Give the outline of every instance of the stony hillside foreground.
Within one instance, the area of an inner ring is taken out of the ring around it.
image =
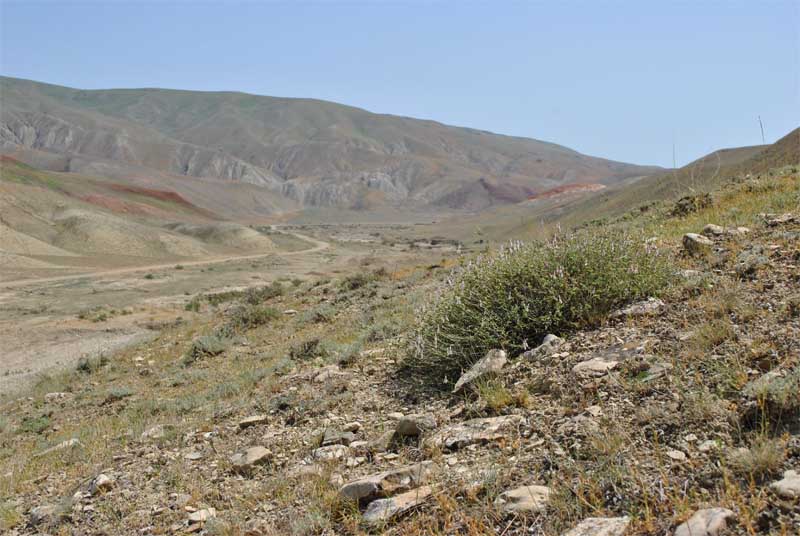
[[[595,328],[549,335],[518,356],[494,349],[448,389],[422,390],[402,374],[406,346],[420,306],[428,301],[455,261],[438,258],[427,266],[388,269],[377,264],[338,280],[278,284],[241,294],[238,301],[215,303],[197,296],[189,306],[211,312],[209,322],[166,329],[155,342],[106,359],[83,361],[76,370],[44,378],[30,393],[3,402],[0,421],[0,527],[11,534],[406,534],[674,534],[678,535],[797,534],[800,529],[800,179],[792,169],[734,183],[726,190],[643,211],[613,224],[647,229],[653,246],[669,252],[676,271],[674,283],[658,297],[629,305],[598,321]]]

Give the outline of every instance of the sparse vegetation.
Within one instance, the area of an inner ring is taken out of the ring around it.
[[[645,245],[642,239],[633,235],[593,234],[584,233],[527,245],[513,244],[494,256],[484,257],[468,264],[452,276],[446,288],[437,299],[422,312],[406,365],[420,377],[454,380],[460,372],[493,348],[503,348],[515,356],[528,344],[536,344],[548,333],[566,333],[579,328],[596,325],[605,315],[629,302],[655,295],[662,291],[671,278],[671,268],[663,256]]]

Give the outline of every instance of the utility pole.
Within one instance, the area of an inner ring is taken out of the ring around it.
[[[759,114],[758,118],[760,126],[761,132],[762,141],[762,145],[765,144],[765,139],[763,123],[761,118]]]

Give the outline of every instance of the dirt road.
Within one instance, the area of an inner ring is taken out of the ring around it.
[[[146,272],[173,268],[177,262],[122,268],[116,269],[42,278],[26,279],[0,283],[0,288],[10,289],[47,283],[51,283],[90,278]],[[299,233],[286,233],[313,244],[312,248],[290,252],[274,252],[249,255],[220,257],[193,261],[180,262],[179,264],[185,267],[193,267],[211,265],[234,261],[254,260],[274,256],[286,257],[311,254],[330,248],[330,243]]]

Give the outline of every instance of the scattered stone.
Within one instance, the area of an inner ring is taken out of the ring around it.
[[[421,435],[425,432],[433,430],[436,426],[436,418],[430,415],[420,414],[413,414],[404,417],[398,421],[395,431],[396,434],[400,436],[408,436],[413,437]]]
[[[713,241],[706,237],[695,233],[688,233],[683,236],[682,243],[685,251],[691,255],[696,255],[705,253],[709,251],[713,245]]]
[[[385,497],[398,492],[404,492],[421,485],[426,484],[436,467],[432,461],[425,461],[420,463],[366,476],[343,485],[340,490],[341,494],[350,499],[363,502],[367,502],[373,499]]]
[[[686,461],[687,457],[685,453],[679,450],[668,450],[666,453],[667,457],[677,462],[681,462]]]
[[[377,438],[373,440],[368,442],[367,447],[370,450],[374,452],[385,452],[391,449],[393,443],[395,439],[395,430],[388,430],[382,434]]]
[[[63,403],[67,401],[72,398],[72,394],[64,392],[52,392],[44,395],[44,399],[46,403],[50,404],[55,403]]]
[[[341,371],[337,365],[331,365],[322,368],[319,373],[314,376],[314,382],[319,383],[324,383],[334,378],[347,375],[347,373]]]
[[[662,362],[658,362],[650,365],[648,369],[645,371],[644,375],[640,380],[644,382],[649,382],[654,381],[663,377],[667,374],[667,372],[673,368],[670,363]]]
[[[800,474],[794,470],[788,470],[783,473],[783,477],[781,480],[773,482],[770,487],[777,495],[785,499],[795,499],[800,498]]]
[[[208,521],[210,519],[216,518],[217,516],[216,510],[213,508],[204,508],[188,514],[188,520],[190,524],[201,523]]]
[[[717,441],[713,440],[707,440],[700,443],[697,447],[698,451],[705,453],[715,450],[719,450],[719,445]]]
[[[298,312],[298,311],[294,309],[287,309],[283,311],[283,314],[289,316],[293,316],[299,313]]]
[[[725,228],[721,226],[714,224],[709,223],[705,226],[701,232],[701,234],[707,237],[716,237],[721,236],[725,234]]]
[[[267,463],[272,457],[272,452],[268,449],[262,446],[255,446],[249,448],[242,452],[236,453],[230,457],[230,461],[235,471],[245,473],[252,471],[258,465]]]
[[[727,527],[727,522],[735,517],[734,513],[730,510],[723,508],[710,508],[699,510],[693,514],[689,520],[678,526],[673,536],[719,536]]]
[[[326,429],[322,439],[321,446],[340,445],[348,445],[356,440],[356,436],[351,432],[343,432],[328,428]]]
[[[49,526],[53,527],[59,524],[67,517],[64,509],[54,505],[43,505],[31,509],[29,513],[29,522],[31,526]]]
[[[110,491],[114,486],[114,480],[108,476],[104,474],[100,474],[92,480],[89,486],[89,493],[93,496]]]
[[[404,414],[400,412],[392,412],[387,415],[388,418],[394,420],[399,420],[403,418]]]
[[[635,303],[615,312],[610,316],[613,318],[617,318],[638,317],[652,315],[656,313],[665,305],[663,301],[659,299],[651,297],[646,300]]]
[[[495,374],[499,372],[507,362],[507,358],[506,351],[496,349],[489,350],[485,356],[471,366],[472,367],[459,378],[454,387],[452,392],[457,393],[473,383],[476,380],[491,374]]]
[[[267,423],[267,415],[254,415],[239,421],[238,425],[239,429],[244,429],[255,426]]]
[[[542,512],[546,509],[550,493],[550,488],[539,485],[531,485],[521,487],[506,491],[500,494],[495,501],[495,505],[502,509],[505,513],[538,513]]]
[[[623,517],[607,518],[587,518],[581,521],[577,526],[562,534],[562,536],[622,536],[630,523],[630,519],[627,515]]]
[[[388,521],[393,517],[409,510],[420,504],[429,498],[433,494],[433,489],[429,486],[423,486],[400,494],[390,498],[374,500],[370,503],[363,515],[363,519],[368,523],[373,525],[382,524]]]
[[[794,215],[790,213],[786,213],[778,216],[772,215],[766,215],[766,222],[768,226],[773,227],[793,222],[795,219]]]
[[[605,357],[596,357],[579,363],[572,368],[573,373],[582,378],[589,378],[600,377],[605,375],[616,367],[619,363],[618,361]]]
[[[342,431],[345,432],[350,432],[355,433],[361,430],[362,426],[361,422],[355,421],[353,422],[347,423],[342,427]]]
[[[329,461],[341,459],[347,457],[350,452],[350,448],[344,445],[338,444],[325,446],[315,449],[312,454],[315,459],[325,461]]]
[[[141,434],[141,440],[154,440],[163,439],[166,435],[170,427],[160,424],[152,427],[148,429]]]
[[[479,444],[502,440],[506,438],[512,433],[517,431],[524,421],[520,415],[509,415],[496,417],[472,419],[458,424],[447,427],[435,433],[424,441],[424,446],[428,448],[436,448],[448,450],[456,450],[474,444]]]
[[[561,338],[553,334],[549,334],[544,337],[541,344],[535,348],[524,352],[521,357],[525,359],[538,359],[549,355],[555,352],[556,349],[562,345],[565,341]]]
[[[55,452],[73,448],[77,448],[81,446],[80,441],[76,438],[71,438],[71,439],[63,441],[38,453],[34,454],[34,458],[45,456]]]
[[[203,452],[194,451],[187,453],[186,453],[183,458],[189,461],[197,461],[203,459],[204,457]]]

